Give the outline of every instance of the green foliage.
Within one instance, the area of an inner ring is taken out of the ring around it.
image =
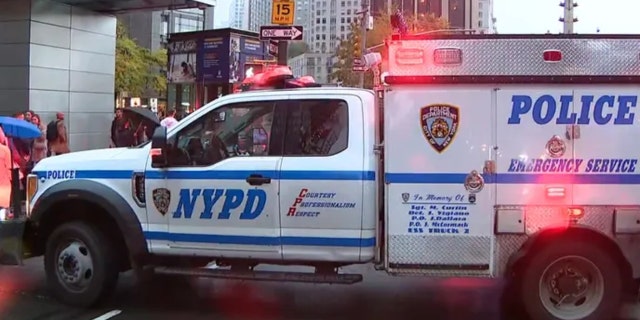
[[[353,23],[350,28],[350,34],[343,42],[342,40],[337,50],[337,60],[333,67],[333,71],[331,76],[333,80],[341,81],[344,86],[350,86],[355,87],[359,85],[359,80],[360,76],[359,72],[352,71],[354,55],[354,41],[358,39],[362,31],[359,24]],[[393,31],[391,24],[389,15],[385,12],[381,12],[374,17],[374,28],[366,33],[366,47],[369,48],[382,45],[372,50],[381,53],[385,62],[387,53],[383,45],[384,41],[389,38]],[[412,33],[425,32],[435,30],[448,29],[448,22],[431,14],[425,14],[418,17],[410,17],[406,18],[407,23]],[[365,88],[373,88],[373,76],[372,72],[365,72]]]
[[[166,75],[160,70],[166,68],[168,59],[166,50],[162,49],[154,52],[140,46],[129,36],[126,29],[122,24],[118,23],[116,37],[116,57],[115,80],[115,91],[119,96],[122,92],[126,92],[131,96],[139,96],[148,89],[152,90],[163,96],[167,88],[167,84]]]
[[[288,46],[287,55],[288,59],[298,56],[305,53],[309,52],[309,48],[307,44],[307,43],[300,41],[296,42],[289,42]]]

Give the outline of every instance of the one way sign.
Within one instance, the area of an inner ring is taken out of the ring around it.
[[[303,36],[303,26],[261,26],[260,31],[260,40],[282,40],[286,41],[297,40],[302,40]]]

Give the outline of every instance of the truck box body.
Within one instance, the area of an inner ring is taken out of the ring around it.
[[[389,46],[389,84],[385,91],[385,166],[388,269],[397,271],[415,269],[433,274],[502,275],[508,258],[533,234],[546,228],[571,223],[566,211],[575,207],[585,210],[579,224],[625,242],[628,232],[637,233],[640,227],[635,221],[640,215],[638,156],[640,130],[636,116],[640,83],[631,81],[640,75],[639,40],[628,37],[617,39],[588,38],[562,39],[555,37],[528,38],[507,36],[484,39],[444,38],[392,41]]]

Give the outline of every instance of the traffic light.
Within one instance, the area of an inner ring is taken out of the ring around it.
[[[360,44],[361,44],[360,35],[356,32],[355,31],[353,38],[354,43],[353,44],[353,56],[357,58],[360,58],[361,54],[362,54]]]

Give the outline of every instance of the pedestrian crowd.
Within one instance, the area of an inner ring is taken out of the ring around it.
[[[20,189],[24,190],[26,181],[26,177],[31,171],[35,164],[47,157],[64,154],[70,152],[66,127],[64,122],[65,118],[63,113],[57,113],[55,119],[45,126],[41,121],[41,117],[30,110],[23,113],[17,113],[13,115],[14,118],[31,123],[40,129],[41,133],[40,137],[33,139],[24,139],[7,137],[0,127],[0,171],[0,207],[9,207],[11,188],[11,168],[18,168],[20,183]]]
[[[129,147],[138,145],[147,141],[151,138],[155,126],[149,121],[135,121],[132,118],[125,115],[122,109],[116,109],[115,115],[111,125],[111,136],[110,147]],[[160,125],[170,128],[171,127],[178,123],[175,110],[169,110],[165,116],[159,113],[158,118],[161,120]]]
[[[31,123],[40,129],[40,137],[33,139],[27,139],[7,137],[0,126],[0,208],[9,207],[11,198],[12,178],[11,169],[18,168],[20,194],[24,195],[27,176],[36,164],[44,158],[69,153],[70,151],[64,113],[57,113],[56,118],[46,125],[42,123],[41,116],[31,111],[13,114],[14,118]],[[111,142],[110,147],[128,147],[137,145],[150,139],[156,126],[148,121],[137,121],[123,115],[122,109],[117,109],[111,125]],[[175,110],[169,110],[166,115],[158,114],[160,125],[170,128],[178,123]]]

